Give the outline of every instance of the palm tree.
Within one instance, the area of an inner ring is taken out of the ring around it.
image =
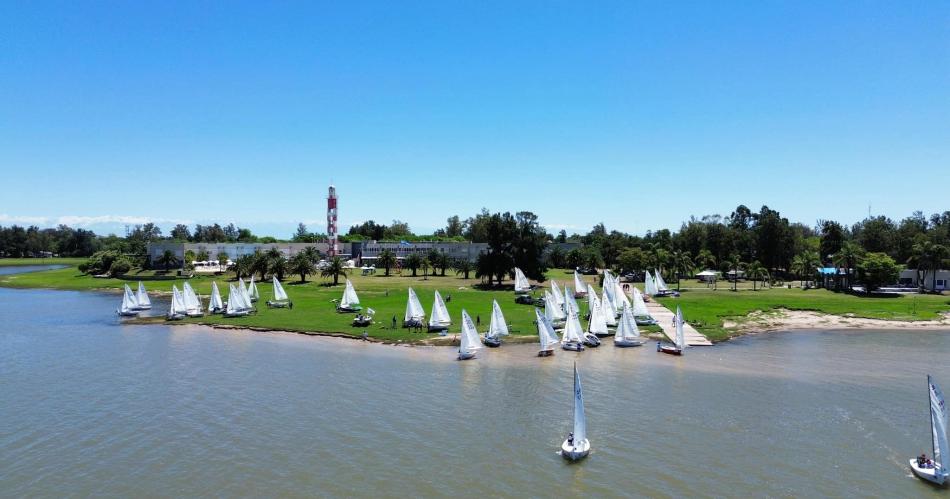
[[[741,260],[738,254],[731,254],[723,263],[727,269],[733,272],[733,291],[737,291],[738,276],[740,271],[745,265]]]
[[[686,251],[677,250],[672,253],[671,258],[674,273],[676,274],[677,280],[677,291],[680,291],[680,277],[684,274],[689,275],[693,270],[694,265],[689,253]]]
[[[417,270],[422,266],[423,260],[419,254],[415,253],[412,253],[406,257],[404,261],[404,265],[412,271],[412,276],[415,277],[417,276]]]
[[[208,252],[207,251],[202,249],[197,253],[196,257],[196,261],[205,261],[209,260],[210,256]]]
[[[396,265],[397,259],[395,253],[390,250],[386,249],[379,254],[377,260],[376,264],[383,266],[385,270],[385,276],[390,276],[390,271],[392,267]]]
[[[267,255],[257,250],[253,255],[253,260],[250,269],[250,274],[256,273],[260,273],[260,281],[264,281],[267,272],[269,268],[269,263]]]
[[[234,263],[234,268],[237,278],[239,279],[246,276],[250,276],[253,272],[254,264],[256,260],[255,256],[248,254],[237,258],[237,259]]]
[[[912,254],[907,263],[914,264],[917,270],[919,289],[923,292],[925,279],[928,269],[932,275],[932,290],[936,289],[936,273],[950,254],[950,250],[945,246],[940,244],[936,244],[929,240],[921,240],[913,245],[912,250]]]
[[[426,258],[421,260],[421,269],[423,270],[424,276],[424,280],[427,280],[428,272],[431,266],[428,258]]]
[[[841,266],[845,267],[848,281],[848,289],[851,290],[853,286],[852,271],[862,259],[863,254],[863,250],[859,245],[852,241],[846,241],[842,246],[838,253],[833,256],[833,261],[836,266]]]
[[[706,249],[703,249],[698,252],[695,263],[702,267],[710,269],[716,267],[716,258],[710,250]]]
[[[769,277],[769,272],[759,261],[755,261],[748,266],[747,271],[749,276],[752,280],[753,284],[753,290],[756,291],[756,281],[760,279],[765,280]],[[764,289],[764,282],[763,287]]]
[[[301,282],[306,282],[306,276],[312,274],[317,270],[314,263],[306,252],[302,251],[297,253],[289,262],[289,271],[299,275]]]
[[[444,251],[439,253],[436,259],[432,261],[433,268],[438,267],[440,271],[440,276],[444,277],[446,272],[447,268],[450,267],[451,261],[447,254]]]
[[[216,256],[218,263],[219,267],[223,265],[226,266],[228,261],[230,260],[229,254],[224,251],[220,251]]]
[[[464,274],[464,279],[469,279],[470,273],[475,270],[475,266],[472,262],[467,259],[457,259],[451,266],[455,269],[456,275]]]
[[[319,262],[321,258],[321,254],[319,250],[312,246],[307,246],[301,253],[305,255],[310,262],[315,265]]]
[[[338,283],[338,280],[341,276],[345,278],[347,275],[344,262],[340,257],[333,257],[328,263],[321,273],[321,277],[326,278],[333,278],[333,284],[335,287]]]
[[[155,261],[164,266],[166,272],[172,266],[178,265],[179,261],[174,252],[170,250],[165,250],[161,256]]]
[[[820,262],[817,252],[810,250],[804,250],[801,254],[794,257],[791,264],[791,270],[800,277],[801,285],[804,289],[804,277],[813,273],[820,263]]]
[[[267,262],[268,270],[271,274],[276,276],[278,280],[283,280],[285,274],[288,269],[288,261],[282,254],[278,253],[277,257],[270,257]]]

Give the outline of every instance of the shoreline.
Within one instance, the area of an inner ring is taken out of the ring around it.
[[[852,315],[838,315],[809,311],[792,310],[779,308],[768,311],[755,311],[743,317],[725,319],[722,326],[734,333],[728,340],[754,334],[788,331],[823,330],[881,330],[904,331],[924,331],[941,330],[950,331],[950,312],[943,313],[943,319],[910,321],[865,318]]]

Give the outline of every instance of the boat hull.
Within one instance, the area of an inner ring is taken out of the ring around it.
[[[475,352],[459,352],[458,356],[458,360],[460,361],[465,360],[469,360],[475,358],[476,355]]]
[[[561,345],[563,350],[580,352],[584,350],[583,345],[577,342],[568,342]]]
[[[595,335],[591,333],[586,333],[584,336],[584,345],[594,348],[600,346],[601,342],[599,338]]]
[[[362,306],[352,306],[350,307],[337,307],[337,309],[336,309],[338,313],[353,313],[358,312],[362,310]]]
[[[228,318],[239,317],[244,317],[250,314],[246,311],[240,311],[242,312],[223,313],[223,316]]]
[[[661,353],[672,355],[681,356],[683,351],[675,346],[669,345],[662,345],[659,343],[657,343],[657,351]]]
[[[287,308],[291,305],[289,301],[285,302],[283,301],[267,301],[266,303],[268,307],[275,308]]]
[[[638,326],[643,326],[654,325],[658,324],[656,320],[652,318],[635,318],[635,321]]]
[[[619,340],[615,339],[613,344],[617,347],[638,347],[643,345],[642,341],[636,340]]]
[[[570,461],[577,461],[587,457],[590,452],[590,442],[586,439],[581,442],[577,442],[573,445],[569,445],[567,438],[562,444],[561,449],[561,456]]]
[[[182,314],[175,314],[171,315],[166,315],[166,320],[169,321],[176,321],[184,319],[186,317]]]
[[[149,310],[152,308],[151,305],[147,305],[149,306],[139,306],[135,307],[135,310]]]
[[[922,468],[918,466],[916,458],[914,458],[909,460],[910,467],[915,475],[924,480],[937,485],[946,485],[948,477],[947,475],[947,471],[942,470],[936,463],[933,468]]]
[[[488,347],[495,348],[499,347],[501,344],[501,340],[497,338],[489,338],[485,337],[482,341],[484,345]]]
[[[552,356],[554,352],[552,348],[547,350],[541,350],[539,351],[537,356],[540,357],[547,357]]]

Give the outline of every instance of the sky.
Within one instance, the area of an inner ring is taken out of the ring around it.
[[[408,222],[415,232],[430,232],[456,213],[464,219],[480,211],[533,211],[551,231],[586,232],[596,223],[634,234],[661,228],[677,229],[688,217],[729,213],[738,205],[775,208],[791,220],[813,225],[819,218],[854,223],[871,213],[900,219],[919,209],[927,213],[950,210],[950,2],[803,1],[707,2],[411,1],[389,2],[0,2],[0,225],[65,223],[104,232],[121,231],[124,223],[234,223],[260,234],[288,238],[299,221],[315,232],[325,232],[326,191],[331,182],[338,187],[341,228],[367,220]]]

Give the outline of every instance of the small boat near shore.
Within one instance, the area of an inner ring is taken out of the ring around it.
[[[121,317],[135,317],[139,314],[137,306],[138,305],[132,292],[129,286],[125,283],[124,290],[120,306],[116,311],[116,314]]]
[[[346,279],[344,292],[336,310],[340,313],[349,313],[358,312],[362,310],[358,296],[352,283],[349,279]]]
[[[186,309],[183,295],[176,285],[173,285],[172,292],[172,297],[169,310],[166,316],[166,320],[180,320],[185,318],[186,314]]]
[[[636,325],[629,307],[624,307],[614,339],[614,345],[618,347],[636,347],[644,344],[640,340],[640,333]]]
[[[680,307],[678,306],[674,319],[675,325],[675,333],[673,338],[670,338],[673,344],[661,344],[661,342],[657,342],[657,351],[659,352],[678,356],[683,354],[687,346],[685,340],[683,328],[683,319]]]
[[[137,310],[146,310],[151,309],[151,303],[146,289],[142,281],[138,282],[137,292],[135,293],[136,307]]]
[[[229,284],[229,292],[226,307],[223,314],[224,317],[241,317],[249,315],[253,309],[246,289],[243,285],[243,281],[239,280],[241,285]]]
[[[515,267],[514,270],[515,275],[514,284],[514,290],[516,294],[523,294],[530,293],[532,287],[529,281],[526,276],[520,268]]]
[[[554,351],[554,346],[558,344],[559,340],[552,326],[549,324],[539,308],[535,308],[536,319],[535,322],[539,336],[540,346],[538,353],[538,357],[545,357],[553,355]]]
[[[575,269],[574,274],[574,298],[583,298],[587,296],[587,286],[581,278],[579,273]]]
[[[944,395],[931,376],[927,376],[931,434],[932,440],[932,459],[928,459],[925,455],[908,460],[912,471],[918,477],[936,485],[945,485],[950,475],[950,463],[947,454],[950,450],[947,438],[948,414]]]
[[[489,328],[484,336],[483,343],[489,347],[499,347],[502,342],[501,337],[509,335],[509,329],[500,306],[496,300],[493,300],[492,313]]]
[[[469,314],[463,308],[462,313],[462,330],[460,340],[460,345],[458,355],[458,360],[467,360],[475,358],[477,352],[482,346],[479,340],[477,330]]]
[[[215,281],[212,281],[212,287],[211,296],[209,300],[209,304],[207,310],[209,314],[219,314],[224,312],[225,308],[220,291]]]
[[[581,382],[575,361],[574,370],[573,403],[573,430],[561,445],[561,456],[571,461],[577,461],[588,456],[591,450],[591,446],[586,433],[586,421]]]
[[[260,297],[260,294],[254,279],[254,275],[252,273],[247,289],[248,295],[250,298],[250,302],[253,303],[258,301]]]
[[[452,322],[444,300],[438,290],[435,289],[433,305],[428,324],[428,332],[434,332],[445,331],[451,326]]]
[[[188,317],[200,317],[204,315],[204,313],[200,299],[188,281],[183,284],[182,296],[185,308],[185,315]]]
[[[584,339],[582,335],[581,327],[576,313],[571,313],[568,318],[561,339],[561,345],[564,350],[580,352],[584,350]]]
[[[402,327],[407,328],[411,328],[422,327],[425,319],[425,312],[417,295],[411,287],[408,290],[408,295],[406,308]]]
[[[272,276],[273,296],[273,300],[267,301],[266,303],[268,307],[275,308],[293,308],[293,305],[284,289],[276,276]]]

